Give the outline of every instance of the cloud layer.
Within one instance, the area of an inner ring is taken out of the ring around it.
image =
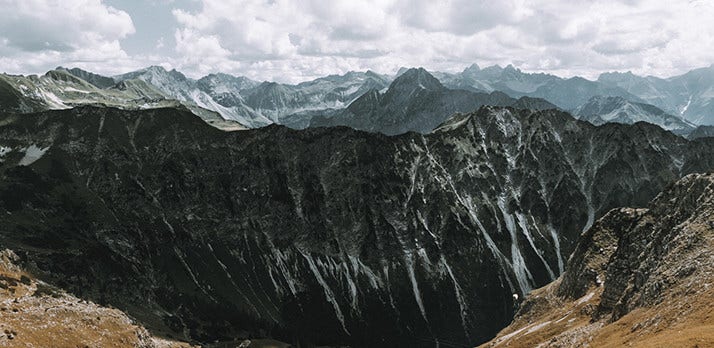
[[[568,76],[577,74],[591,77],[608,70],[631,70],[636,73],[666,76],[714,63],[714,4],[708,1],[610,0],[512,0],[494,1],[472,0],[333,0],[329,1],[307,0],[236,1],[204,0],[193,9],[175,8],[177,3],[167,2],[163,8],[174,16],[175,26],[163,44],[172,50],[159,56],[152,52],[128,56],[120,44],[128,35],[143,35],[134,29],[130,14],[104,4],[100,0],[28,1],[0,0],[5,11],[0,15],[0,69],[13,72],[30,72],[45,66],[71,63],[106,73],[152,64],[174,67],[192,76],[221,71],[260,79],[294,82],[332,73],[369,69],[392,74],[399,66],[422,66],[433,70],[454,71],[476,62],[482,65],[511,63],[527,71],[543,71]]]

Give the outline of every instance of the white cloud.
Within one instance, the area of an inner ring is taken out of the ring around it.
[[[4,70],[11,72],[38,72],[65,62],[75,62],[79,64],[88,64],[95,63],[99,66],[105,66],[109,62],[129,59],[121,48],[120,40],[135,32],[131,18],[127,13],[105,5],[99,0],[0,0],[0,51]]]
[[[391,74],[401,66],[423,66],[431,70],[456,71],[475,62],[482,65],[511,63],[527,71],[542,71],[568,76],[577,74],[592,77],[607,70],[631,70],[637,73],[667,76],[714,63],[714,5],[711,1],[675,0],[665,2],[660,0],[357,0],[192,0],[188,10],[184,1],[154,0],[147,2],[147,10],[171,11],[177,27],[164,34],[167,40],[147,45],[152,51],[130,56],[122,49],[121,42],[135,31],[129,14],[106,5],[99,0],[38,1],[0,0],[0,65],[9,71],[26,72],[56,64],[73,64],[108,74],[152,64],[174,67],[194,77],[211,72],[226,72],[262,80],[295,82],[327,74],[369,69]],[[170,47],[156,51],[161,42]],[[171,56],[156,56],[157,51]]]
[[[642,73],[664,75],[678,73],[714,62],[714,42],[707,33],[714,33],[714,6],[709,2],[642,0],[588,1],[505,0],[501,1],[470,0],[306,1],[277,0],[273,1],[244,0],[238,1],[202,0],[203,7],[196,11],[175,10],[174,14],[181,27],[176,33],[191,32],[190,37],[177,35],[177,48],[182,58],[180,69],[191,71],[223,70],[256,78],[298,81],[320,74],[369,69],[392,73],[400,66],[422,66],[437,70],[458,70],[473,62],[481,64],[514,64],[526,70],[545,71],[567,75],[578,74],[593,77],[604,70],[631,70]],[[197,57],[190,58],[191,52],[214,58],[209,65]],[[204,49],[197,37],[208,39]]]

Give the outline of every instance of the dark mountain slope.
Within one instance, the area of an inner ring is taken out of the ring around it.
[[[473,114],[459,115],[431,135],[406,134],[395,138],[343,128],[320,128],[297,131],[278,126],[240,132],[222,132],[208,126],[191,113],[169,109],[129,111],[88,107],[24,115],[2,114],[0,126],[0,244],[16,251],[41,277],[86,298],[120,307],[150,328],[168,326],[181,335],[204,341],[266,334],[293,342],[363,346],[399,346],[468,345],[486,341],[512,320],[514,293],[523,294],[556,278],[581,232],[603,213],[616,206],[644,204],[669,183],[687,173],[714,168],[714,142],[705,140],[690,142],[648,124],[593,126],[556,110],[538,112],[487,107]]]

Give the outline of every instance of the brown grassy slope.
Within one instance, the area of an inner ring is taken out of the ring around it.
[[[0,347],[72,347],[119,347],[176,348],[191,347],[188,344],[166,340],[151,336],[144,328],[134,322],[122,312],[116,309],[106,308],[77,298],[37,280],[14,264],[17,256],[9,250],[0,251]]]

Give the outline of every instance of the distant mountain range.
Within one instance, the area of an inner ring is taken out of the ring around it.
[[[594,124],[648,122],[679,134],[687,134],[699,125],[714,125],[714,67],[697,69],[683,75],[665,79],[637,76],[630,73],[604,73],[595,81],[574,77],[566,79],[543,73],[526,73],[510,65],[504,68],[497,65],[481,69],[475,64],[458,73],[427,72],[423,69],[402,69],[394,76],[382,75],[369,71],[332,75],[294,85],[258,81],[226,74],[211,74],[198,79],[192,79],[177,71],[155,66],[112,77],[103,76],[76,68],[69,69],[60,67],[41,76],[0,75],[0,110],[23,113],[85,105],[104,105],[128,109],[139,109],[184,106],[215,126],[225,129],[257,128],[275,123],[295,128],[342,125],[364,130],[395,134],[413,131],[424,133],[430,131],[454,113],[473,111],[483,104],[535,109],[560,108]]]
[[[617,123],[632,124],[638,122],[647,122],[656,124],[665,129],[670,130],[676,133],[690,133],[695,127],[695,125],[677,116],[669,114],[653,105],[641,103],[632,102],[622,97],[610,97],[594,96],[587,102],[574,110],[573,115],[596,125],[607,123]]]
[[[546,100],[523,97],[519,101],[501,92],[485,93],[459,89],[447,89],[440,81],[423,69],[408,69],[398,76],[384,93],[372,89],[347,107],[331,116],[317,116],[312,119],[310,126],[347,126],[357,129],[388,134],[400,134],[410,131],[429,133],[455,113],[465,113],[478,109],[481,105],[508,106],[540,110],[558,108]]]
[[[632,94],[636,95],[647,103],[654,105],[668,112],[681,116],[686,120],[699,125],[714,125],[714,65],[707,68],[696,69],[682,75],[664,79],[650,76],[642,77],[629,73],[610,73],[602,74],[596,82],[611,86],[616,86]]]

